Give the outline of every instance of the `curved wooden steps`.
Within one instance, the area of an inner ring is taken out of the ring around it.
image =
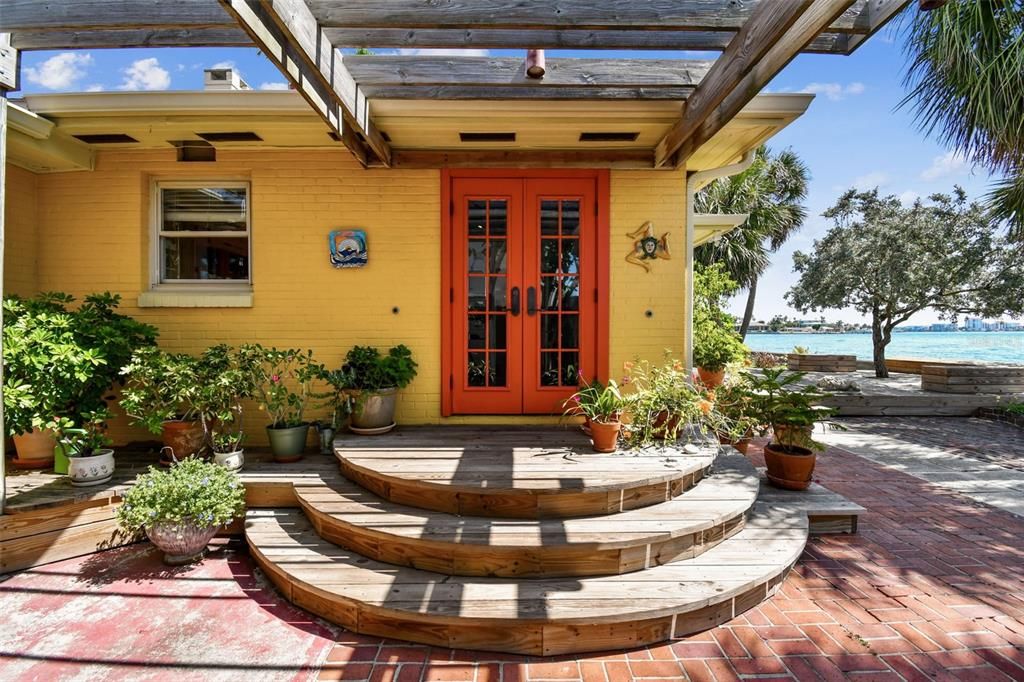
[[[570,428],[560,435],[559,446],[551,447],[551,432],[546,430],[506,429],[496,435],[494,429],[465,430],[456,447],[443,435],[404,429],[382,436],[345,438],[336,451],[344,475],[358,485],[394,503],[458,515],[507,518],[566,518],[616,513],[664,502],[693,487],[704,477],[715,458],[716,448],[707,448],[693,455],[675,446],[637,452],[627,451],[605,455],[593,453],[588,437]]]
[[[759,490],[758,473],[745,457],[732,449],[716,458],[712,474],[677,498],[613,515],[557,519],[502,519],[456,515],[397,504],[368,492],[355,483],[340,481],[294,487],[297,500],[321,538],[379,561],[460,576],[550,577],[623,574],[699,555],[741,531]]]
[[[808,533],[805,514],[758,502],[742,531],[697,557],[621,576],[532,579],[452,576],[379,562],[321,539],[301,510],[254,510],[247,513],[246,534],[254,559],[293,603],[354,631],[455,648],[478,649],[539,655],[592,651],[653,643],[711,628],[758,604],[772,594],[802,552]]]

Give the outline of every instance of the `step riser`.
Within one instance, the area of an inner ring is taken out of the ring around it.
[[[464,516],[478,516],[520,519],[572,518],[576,517],[606,515],[657,504],[675,498],[696,485],[709,472],[710,466],[654,483],[608,491],[562,492],[557,491],[499,490],[488,492],[470,492],[451,485],[437,485],[390,476],[356,466],[344,458],[340,458],[342,472],[347,478],[379,496],[399,504]]]
[[[661,542],[623,548],[601,549],[586,546],[520,547],[503,547],[430,541],[392,535],[354,525],[318,511],[299,496],[300,505],[321,538],[378,561],[452,575],[467,576],[524,577],[574,577],[623,574],[698,556],[745,528],[745,514],[703,530],[677,537],[667,537]]]
[[[441,647],[548,656],[650,645],[700,632],[724,624],[773,595],[792,567],[791,563],[778,575],[739,594],[696,609],[639,620],[570,623],[565,621],[554,623],[525,619],[515,621],[423,615],[410,619],[402,612],[344,599],[289,578],[251,544],[254,559],[286,597],[296,605],[352,631],[367,635],[388,637]]]

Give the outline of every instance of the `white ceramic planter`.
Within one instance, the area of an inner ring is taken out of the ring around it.
[[[235,451],[226,453],[214,452],[214,459],[215,463],[231,471],[236,471],[241,470],[244,464],[244,450],[240,449]]]
[[[86,457],[74,456],[69,457],[68,474],[72,485],[78,487],[84,487],[102,484],[110,480],[115,470],[114,451],[110,449],[102,449],[98,454]]]

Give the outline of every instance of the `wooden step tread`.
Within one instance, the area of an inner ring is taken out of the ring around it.
[[[608,575],[629,572],[698,555],[743,529],[746,515],[758,497],[759,474],[744,456],[733,450],[717,458],[712,473],[693,488],[672,500],[611,515],[558,519],[500,519],[455,515],[395,504],[346,481],[295,486],[296,497],[320,536],[363,555],[386,562],[457,575],[540,576]]]
[[[343,475],[379,496],[399,504],[462,515],[513,518],[561,518],[613,513],[626,509],[651,505],[671,499],[699,482],[713,462],[719,448],[710,446],[693,455],[678,447],[653,448],[645,451],[603,455],[592,452],[589,439],[574,428],[552,429],[452,429],[442,436],[412,428],[400,429],[384,436],[339,438],[335,446]]]
[[[769,597],[802,552],[808,534],[805,514],[758,503],[744,530],[696,558],[620,576],[532,579],[451,576],[375,561],[321,539],[302,513],[295,510],[253,510],[247,514],[246,535],[255,560],[292,602],[353,631],[449,647],[545,655],[642,645],[689,634],[725,622]]]

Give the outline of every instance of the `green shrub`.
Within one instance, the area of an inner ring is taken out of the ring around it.
[[[82,427],[85,415],[106,410],[112,397],[109,393],[114,384],[121,381],[120,369],[137,349],[152,346],[157,336],[156,328],[115,312],[121,297],[108,293],[88,295],[77,309],[70,307],[75,298],[67,294],[47,292],[30,299],[11,297],[3,301],[4,328],[3,341],[5,427],[9,435],[39,428],[63,429]]]
[[[314,361],[312,350],[265,348],[258,344],[247,344],[240,348],[242,363],[253,370],[253,386],[261,409],[267,410],[271,428],[289,428],[305,425],[304,414],[310,400],[317,397],[313,390],[313,382],[324,375],[324,367]]]
[[[237,475],[216,464],[193,458],[188,458],[166,469],[151,467],[147,473],[139,476],[135,485],[123,494],[123,503],[116,512],[119,525],[130,532],[140,530],[159,522],[172,522],[191,521],[201,526],[221,526],[244,514],[245,491]]]
[[[373,392],[390,388],[405,388],[417,375],[417,364],[412,358],[411,350],[402,344],[391,348],[386,356],[382,356],[377,348],[366,346],[355,346],[347,353],[345,361],[341,369],[345,383],[349,389]]]
[[[693,358],[695,366],[714,372],[720,371],[729,365],[744,361],[748,355],[748,350],[737,333],[730,329],[706,320],[694,326]]]

